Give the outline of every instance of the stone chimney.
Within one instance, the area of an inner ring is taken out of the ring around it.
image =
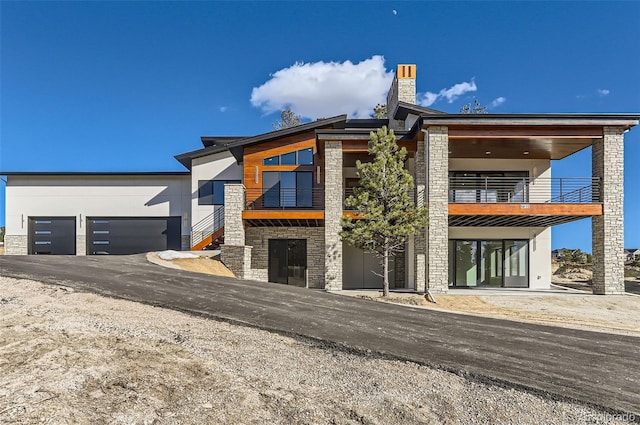
[[[404,121],[398,121],[391,118],[397,106],[399,101],[411,104],[416,104],[416,64],[399,64],[387,96],[387,108],[389,119],[389,127],[395,130],[405,130],[405,125]]]

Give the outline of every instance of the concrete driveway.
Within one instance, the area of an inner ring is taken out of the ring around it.
[[[47,283],[67,285],[76,289],[165,307],[255,326],[260,328],[323,340],[358,350],[369,350],[388,356],[412,361],[466,374],[477,380],[504,384],[550,395],[555,398],[568,398],[599,406],[640,415],[640,338],[561,328],[417,309],[275,284],[252,282],[167,269],[148,263],[143,255],[103,257],[31,256],[0,256],[0,273],[4,276],[33,279]]]

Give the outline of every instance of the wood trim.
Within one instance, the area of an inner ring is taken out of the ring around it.
[[[246,210],[242,212],[242,218],[246,220],[275,219],[297,219],[324,220],[325,212],[320,210],[312,211],[284,210]]]
[[[343,218],[349,217],[356,220],[358,219],[362,219],[365,217],[362,215],[360,215],[352,211],[343,211]]]
[[[521,215],[528,216],[532,215],[563,216],[596,216],[603,215],[603,204],[576,204],[554,203],[534,204],[536,203],[524,204],[510,204],[492,203],[488,204],[478,203],[449,203],[448,212],[450,216],[501,215]]]

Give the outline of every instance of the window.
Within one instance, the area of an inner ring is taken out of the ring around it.
[[[285,153],[278,156],[274,156],[263,159],[263,165],[269,166],[280,165],[313,165],[313,148],[307,148],[301,150]]]
[[[224,185],[227,184],[241,183],[240,180],[199,180],[198,199],[198,205],[224,205]]]
[[[265,171],[263,174],[263,206],[268,208],[279,207],[312,207],[313,177],[313,172],[279,172]]]

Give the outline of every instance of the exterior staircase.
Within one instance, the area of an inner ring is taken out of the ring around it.
[[[196,251],[205,249],[211,246],[216,247],[224,242],[224,208],[219,208],[193,226],[191,230],[191,250]]]

